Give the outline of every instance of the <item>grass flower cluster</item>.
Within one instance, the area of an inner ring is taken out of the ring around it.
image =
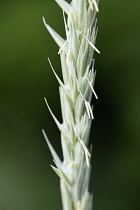
[[[92,210],[92,195],[88,192],[91,166],[90,162],[91,156],[91,150],[88,149],[90,131],[91,127],[91,123],[94,118],[93,113],[93,107],[91,104],[92,94],[96,99],[98,98],[95,92],[94,87],[96,73],[94,67],[95,60],[93,58],[94,52],[100,53],[98,49],[95,47],[95,43],[97,34],[96,19],[96,15],[99,10],[98,7],[98,0],[72,0],[71,4],[69,4],[64,0],[55,0],[62,9],[63,11],[64,22],[66,34],[66,39],[64,39],[47,24],[43,16],[43,22],[51,35],[59,47],[58,55],[60,53],[61,65],[62,68],[63,82],[58,76],[49,60],[50,65],[57,80],[60,86],[60,96],[62,115],[63,122],[61,123],[58,121],[50,108],[46,99],[45,100],[49,110],[61,133],[61,141],[63,156],[63,162],[58,156],[48,139],[44,129],[43,133],[53,157],[55,166],[52,166],[53,169],[60,178],[60,185],[63,209],[64,210]]]

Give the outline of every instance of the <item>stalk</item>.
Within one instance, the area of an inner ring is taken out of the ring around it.
[[[100,53],[98,49],[95,47],[95,43],[97,34],[97,30],[96,23],[97,25],[96,15],[99,10],[98,7],[98,0],[74,0],[69,4],[63,0],[55,0],[62,9],[63,13],[66,36],[65,40],[57,33],[45,22],[45,18],[43,16],[43,21],[46,27],[59,47],[59,51],[61,62],[63,81],[59,78],[52,65],[50,59],[49,62],[55,76],[59,84],[61,106],[63,123],[58,121],[50,108],[46,99],[45,101],[49,110],[61,133],[61,141],[63,157],[63,160],[60,159],[51,144],[44,130],[42,130],[54,160],[55,166],[51,166],[52,168],[60,178],[60,185],[63,210],[92,210],[92,194],[89,193],[89,185],[91,165],[90,161],[91,157],[91,150],[88,149],[89,143],[89,138],[92,120],[94,119],[93,112],[93,108],[91,105],[92,94],[96,99],[98,98],[95,92],[94,87],[96,72],[94,69],[95,60],[93,59],[94,51]]]

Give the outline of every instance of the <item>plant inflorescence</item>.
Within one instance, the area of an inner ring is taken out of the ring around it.
[[[59,78],[52,65],[50,59],[49,62],[53,72],[60,86],[60,96],[62,115],[63,122],[61,124],[56,118],[48,104],[46,98],[45,101],[51,114],[61,133],[61,141],[63,156],[63,162],[58,156],[48,139],[44,129],[43,133],[53,157],[55,166],[51,166],[56,173],[60,178],[60,185],[62,200],[63,210],[92,210],[92,195],[88,192],[91,166],[90,162],[91,156],[91,152],[88,148],[91,123],[94,118],[93,111],[93,107],[91,104],[92,94],[96,99],[98,98],[94,88],[96,72],[94,69],[95,60],[93,58],[94,52],[100,53],[98,49],[95,47],[95,43],[97,34],[97,22],[96,15],[99,10],[98,7],[98,0],[72,0],[71,4],[69,4],[64,0],[55,0],[62,9],[63,11],[64,22],[66,34],[66,39],[64,39],[47,24],[43,16],[43,21],[46,27],[59,47],[58,55],[60,53],[61,65],[62,69],[63,81]]]

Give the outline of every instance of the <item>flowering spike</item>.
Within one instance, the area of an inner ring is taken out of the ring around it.
[[[92,195],[88,192],[91,166],[90,162],[91,160],[91,155],[88,148],[91,125],[92,119],[94,119],[91,103],[92,96],[94,93],[95,98],[98,99],[97,95],[94,89],[95,79],[94,62],[93,58],[94,52],[101,53],[95,46],[97,33],[96,26],[97,23],[96,16],[99,10],[98,5],[99,0],[72,0],[71,4],[69,4],[64,0],[55,0],[62,9],[63,10],[64,26],[65,26],[66,38],[64,39],[51,28],[46,22],[44,18],[43,19],[45,26],[59,47],[58,55],[60,55],[62,71],[63,81],[59,78],[52,65],[49,59],[48,59],[53,72],[60,86],[59,88],[63,125],[58,121],[52,112],[45,98],[45,100],[49,110],[53,118],[61,132],[61,142],[63,158],[63,162],[59,165],[55,160],[56,167],[51,166],[60,178],[60,184],[63,210],[92,210]],[[52,148],[50,145],[50,149],[52,153]],[[68,16],[66,18],[65,12]]]

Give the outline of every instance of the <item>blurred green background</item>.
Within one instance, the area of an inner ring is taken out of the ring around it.
[[[65,38],[62,15],[62,11],[57,5],[54,0],[28,0],[20,1],[0,0],[0,101],[0,210],[51,210],[62,209],[59,190],[59,180],[50,167],[50,164],[53,164],[51,156],[41,132],[42,127],[46,130],[47,134],[53,145],[61,157],[60,137],[59,132],[48,111],[43,99],[44,95],[47,98],[52,109],[61,122],[61,112],[59,102],[58,84],[48,64],[47,57],[50,58],[57,72],[61,78],[61,73],[59,57],[57,54],[58,48],[45,28],[42,22],[42,16],[45,16],[47,22]],[[140,79],[140,11],[140,1],[136,0],[100,0],[100,12],[98,15],[98,22],[99,30],[97,42],[97,46],[101,52],[100,56],[96,55],[96,67],[97,71],[96,88],[99,97],[99,101],[92,101],[95,105],[94,113],[95,117],[93,124],[91,136],[91,141],[93,144],[93,157],[92,162],[93,168],[91,178],[91,189],[94,193],[94,210],[135,210],[139,209],[140,205],[139,197],[140,193],[140,172],[139,168],[140,162]]]

